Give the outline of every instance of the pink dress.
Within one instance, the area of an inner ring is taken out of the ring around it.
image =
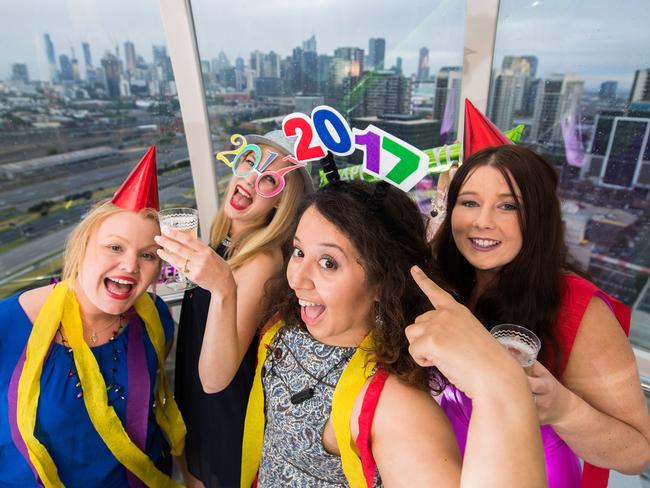
[[[593,296],[598,296],[609,306],[627,335],[630,327],[630,308],[601,291],[597,286],[583,278],[572,274],[562,276],[564,290],[562,301],[554,329],[559,347],[562,353],[559,370],[555,376],[560,378],[567,364],[579,326],[586,309]],[[610,470],[593,466],[588,463],[584,463],[584,472],[581,467],[579,458],[548,424],[540,427],[544,447],[549,488],[606,488]],[[462,456],[465,449],[467,434],[472,407],[471,401],[464,393],[450,384],[442,393],[440,403],[447,415],[454,430]],[[551,370],[549,366],[553,364],[553,355],[548,353],[545,366]],[[550,345],[546,350],[551,351]]]

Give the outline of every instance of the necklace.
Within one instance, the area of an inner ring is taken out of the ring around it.
[[[121,325],[122,319],[122,314],[121,314],[117,317],[116,321],[112,322],[107,326],[97,331],[92,331],[90,339],[93,344],[96,344],[98,340],[98,333],[102,333],[112,327],[117,323],[119,326],[117,330],[118,331],[114,331],[114,335],[115,335],[120,331],[123,326]]]
[[[343,356],[330,368],[318,378],[313,378],[317,381],[312,385],[307,387],[295,393],[291,393],[291,389],[281,374],[278,373],[275,369],[276,360],[280,361],[282,357],[282,353],[277,343],[270,352],[271,354],[271,367],[269,373],[277,375],[278,377],[290,393],[290,400],[293,405],[296,405],[304,402],[314,397],[315,393],[315,388],[333,371],[343,364],[347,363],[355,352]],[[285,346],[281,331],[278,338]],[[292,351],[287,347],[288,352],[293,355]],[[263,368],[263,376],[265,372],[265,368]],[[294,359],[298,362],[297,358]]]

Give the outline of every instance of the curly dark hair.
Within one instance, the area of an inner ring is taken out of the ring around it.
[[[362,181],[332,183],[306,198],[297,212],[295,227],[307,208],[314,208],[348,237],[359,253],[359,262],[365,272],[367,285],[377,287],[379,297],[375,311],[381,319],[373,324],[374,349],[371,355],[379,366],[409,384],[419,388],[440,391],[444,386],[445,379],[435,370],[418,366],[408,352],[409,344],[404,333],[405,327],[413,323],[417,316],[432,308],[431,304],[410,275],[410,268],[416,264],[429,276],[440,284],[439,274],[436,270],[426,236],[424,220],[415,203],[403,192],[384,183],[376,184]],[[297,324],[303,328],[298,301],[285,279],[273,282],[270,302],[275,304],[269,311],[269,317],[279,313],[287,324]]]
[[[524,146],[507,145],[487,148],[474,154],[463,163],[450,184],[447,202],[447,214],[433,241],[433,253],[445,280],[459,292],[460,299],[467,303],[471,296],[475,282],[475,269],[459,251],[453,237],[451,222],[453,212],[462,185],[477,168],[484,166],[493,167],[502,174],[512,194],[516,196],[515,185],[520,189],[521,199],[518,203],[518,216],[523,242],[522,249],[510,263],[504,265],[490,288],[479,297],[473,311],[475,315],[487,329],[501,323],[517,323],[533,331],[553,350],[554,364],[546,366],[557,370],[560,353],[552,328],[559,310],[561,298],[561,273],[569,271],[581,273],[568,262],[559,200],[557,194],[558,177],[554,169],[544,158]],[[544,362],[549,350],[542,346],[539,359]]]

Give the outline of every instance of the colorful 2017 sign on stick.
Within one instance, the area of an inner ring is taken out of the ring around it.
[[[317,160],[323,158],[328,150],[337,155],[349,155],[356,149],[363,150],[363,171],[387,182],[407,192],[427,174],[429,158],[424,152],[371,124],[363,130],[356,129],[352,130],[340,113],[328,106],[318,106],[312,112],[311,117],[298,113],[289,114],[283,121],[283,130],[286,136],[298,136],[294,150],[298,161]]]

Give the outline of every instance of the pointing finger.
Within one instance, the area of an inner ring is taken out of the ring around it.
[[[413,266],[411,269],[411,274],[416,283],[428,298],[433,306],[436,308],[451,304],[456,303],[452,296],[440,287],[432,280],[417,266]]]

